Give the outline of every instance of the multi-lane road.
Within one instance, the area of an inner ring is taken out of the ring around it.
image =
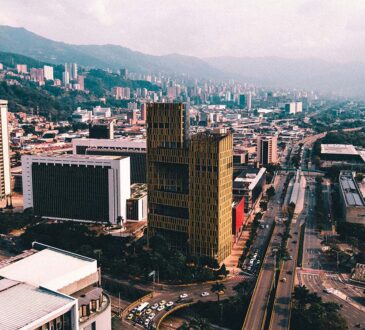
[[[272,253],[273,249],[278,248],[281,238],[278,234],[284,232],[284,226],[275,226],[271,239],[268,231],[265,236],[266,237],[256,239],[254,246],[266,246],[266,242],[270,239],[269,243],[261,268],[253,295],[248,309],[243,328],[249,330],[261,329],[265,321],[267,307],[272,284],[275,272],[275,258]],[[274,225],[274,220],[281,212],[281,196],[286,178],[286,175],[277,175],[275,179],[276,194],[269,203],[267,212],[264,217],[265,223],[269,223],[270,227]]]

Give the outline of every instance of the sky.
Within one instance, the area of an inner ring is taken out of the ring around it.
[[[232,56],[239,57],[260,57],[273,56],[289,58],[317,58],[333,61],[365,61],[365,1],[361,0],[202,0],[21,0],[0,0],[0,25],[20,26],[40,35],[54,40],[77,44],[116,44],[149,54],[159,55],[175,53],[200,57]]]

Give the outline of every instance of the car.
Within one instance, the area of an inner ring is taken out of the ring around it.
[[[295,240],[291,242],[294,244],[296,244],[298,242]]]
[[[294,235],[298,235],[298,232],[294,232]]]
[[[173,307],[174,306],[170,306],[165,308],[166,311],[170,311]]]
[[[165,309],[165,305],[160,305],[157,309],[157,311],[163,311],[161,310]]]
[[[144,323],[146,325],[148,325],[150,323],[150,319],[146,319]]]
[[[188,296],[188,294],[184,293],[179,296],[181,300],[182,299],[189,297]]]
[[[362,326],[360,325],[362,324],[358,323],[354,325],[356,326],[354,327],[360,328]]]
[[[161,305],[165,305],[167,303],[165,302],[167,301],[163,300],[159,302],[160,307]]]
[[[288,269],[287,274],[292,275],[292,271],[290,269],[289,271]]]
[[[127,317],[126,319],[128,320],[132,320],[134,316],[131,312]]]
[[[322,290],[324,291],[322,292],[326,293],[330,293],[329,289],[326,288]]]
[[[160,304],[156,303],[152,305],[151,308],[152,310],[156,310],[159,306],[159,305]]]
[[[210,295],[210,293],[208,292],[203,292],[202,294],[201,292],[201,297],[205,297]]]
[[[285,283],[286,282],[286,278],[285,277],[280,280]]]
[[[249,271],[251,271],[251,266],[248,266],[247,269]]]
[[[156,314],[155,313],[151,313],[148,317],[151,321],[155,316]]]
[[[293,257],[291,256],[289,256],[289,260],[293,260]]]
[[[150,309],[147,309],[145,313],[148,315],[152,313],[152,309],[148,308]]]
[[[172,301],[170,301],[166,303],[166,307],[169,307],[173,305],[175,303]]]

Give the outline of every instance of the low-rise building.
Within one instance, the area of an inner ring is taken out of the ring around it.
[[[340,199],[343,213],[343,217],[346,222],[360,224],[365,225],[365,202],[360,190],[355,180],[351,171],[341,171],[339,177],[340,195]]]
[[[233,196],[236,198],[244,197],[244,209],[246,214],[251,212],[258,199],[262,192],[266,181],[266,168],[256,169],[258,168],[251,168],[241,172],[234,180],[233,185]]]
[[[97,266],[96,260],[35,242],[32,249],[27,251],[22,254],[0,262],[0,329],[15,330],[21,329],[25,330],[54,329],[85,330],[98,329],[111,330],[111,303],[110,299],[100,286],[100,270]]]

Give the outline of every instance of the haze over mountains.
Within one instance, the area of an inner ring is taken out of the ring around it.
[[[195,57],[176,54],[157,56],[149,55],[116,45],[73,45],[55,41],[42,37],[23,28],[17,28],[6,26],[0,26],[0,51],[11,52],[29,56],[35,59],[50,63],[59,64],[66,62],[76,62],[84,66],[91,67],[119,69],[125,67],[134,72],[165,72],[169,74],[187,75],[192,78],[223,79],[231,78],[245,82],[251,82],[264,86],[314,89],[326,92],[332,92],[346,96],[365,98],[365,63],[360,62],[342,63],[333,63],[318,59],[287,59],[274,57],[252,58],[244,57],[240,58],[228,57],[206,58],[202,59]]]

